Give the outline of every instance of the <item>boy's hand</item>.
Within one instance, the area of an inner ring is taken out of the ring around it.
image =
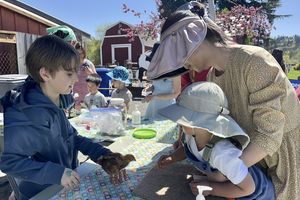
[[[80,178],[77,172],[72,170],[73,169],[65,168],[63,175],[61,179],[61,184],[64,188],[69,189],[73,189],[79,186],[80,182]]]
[[[162,168],[167,166],[177,161],[172,157],[174,156],[170,155],[162,155],[159,159],[157,164],[158,166],[158,168]]]

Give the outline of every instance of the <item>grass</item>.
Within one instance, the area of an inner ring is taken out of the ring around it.
[[[298,80],[298,76],[300,76],[300,70],[296,70],[292,67],[289,72],[288,74],[288,78],[291,80]]]

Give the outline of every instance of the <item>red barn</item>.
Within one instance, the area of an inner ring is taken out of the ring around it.
[[[85,43],[90,37],[90,35],[62,21],[44,13],[19,1],[13,0],[1,0],[0,3],[0,74],[26,74],[26,70],[24,58],[27,51],[30,45],[38,36],[46,34],[46,28],[53,26],[62,25],[66,25],[73,29],[79,41]]]
[[[126,34],[126,31],[122,31],[133,26],[129,24],[121,21],[111,26],[106,30],[100,51],[101,65],[110,66],[108,65],[115,64],[125,66],[127,65],[127,63],[137,64],[139,56],[146,51],[151,49],[155,41],[150,39],[145,40],[139,35],[134,36],[134,40],[130,41]]]

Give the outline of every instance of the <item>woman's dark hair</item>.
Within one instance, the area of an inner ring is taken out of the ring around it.
[[[151,54],[148,56],[146,56],[146,61],[152,62],[151,61],[154,55],[160,44],[161,43],[157,42],[153,45],[152,51],[151,49]]]
[[[195,6],[189,10],[182,10],[176,11],[169,16],[166,20],[162,27],[161,31],[161,35],[162,34],[170,27],[180,20],[186,17],[190,17],[196,15],[203,19],[205,12],[205,8],[203,4],[199,3],[199,4]],[[217,25],[206,20],[205,21],[207,25],[207,33],[205,38],[209,41],[213,43],[218,43],[223,44],[225,45],[227,40],[230,40],[230,38],[226,36],[224,32]]]
[[[273,56],[279,64],[284,72],[285,72],[285,64],[283,58],[283,51],[279,49],[274,49],[272,53]]]

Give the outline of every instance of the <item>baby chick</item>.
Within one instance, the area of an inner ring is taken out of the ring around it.
[[[131,154],[127,154],[123,156],[122,154],[118,153],[111,153],[111,154],[104,156],[100,156],[102,157],[98,158],[98,164],[102,166],[103,170],[107,173],[108,173],[113,179],[115,175],[119,181],[122,181],[122,176],[125,180],[125,176],[127,176],[125,170],[121,170],[124,169],[131,161],[135,161],[136,160],[134,156]]]

